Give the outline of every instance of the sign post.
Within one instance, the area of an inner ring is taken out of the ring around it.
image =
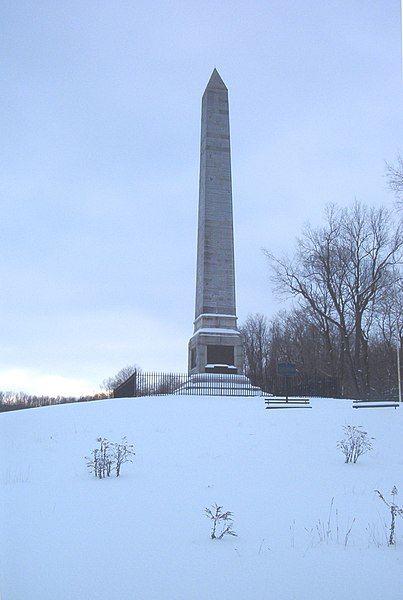
[[[290,377],[294,377],[296,375],[297,371],[295,364],[288,362],[277,362],[277,375],[285,377],[285,386],[286,402],[288,402],[288,381]]]

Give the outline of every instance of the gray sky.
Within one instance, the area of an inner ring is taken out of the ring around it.
[[[262,246],[280,254],[290,248],[305,222],[319,223],[327,202],[350,203],[356,198],[369,204],[394,204],[384,178],[384,161],[394,161],[403,141],[400,3],[396,0],[358,0],[321,2],[312,0],[170,2],[166,1],[5,1],[1,2],[0,39],[1,112],[0,183],[1,200],[0,389],[21,389],[35,393],[88,393],[126,364],[136,363],[148,370],[186,370],[187,342],[192,333],[194,306],[200,114],[201,97],[213,67],[217,67],[230,92],[238,315],[241,322],[251,311],[273,315],[280,305],[271,292]]]

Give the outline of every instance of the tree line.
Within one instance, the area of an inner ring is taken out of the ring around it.
[[[334,205],[327,207],[323,225],[319,227],[306,226],[298,239],[292,256],[279,257],[265,250],[275,289],[280,297],[294,300],[292,309],[278,313],[270,320],[261,314],[249,316],[241,329],[244,341],[247,374],[256,385],[264,386],[276,379],[277,361],[286,360],[296,364],[300,378],[333,381],[341,397],[367,398],[397,395],[397,347],[402,350],[403,322],[403,285],[400,269],[403,252],[403,236],[401,219],[384,207],[372,208],[356,201],[352,207],[344,208]],[[403,166],[400,162],[394,173],[393,190],[402,196],[403,182],[399,189],[397,174],[403,172]]]

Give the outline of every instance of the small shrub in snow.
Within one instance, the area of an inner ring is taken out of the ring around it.
[[[112,445],[113,449],[113,453],[115,464],[116,477],[119,477],[121,469],[122,464],[128,462],[132,462],[131,457],[135,455],[134,446],[127,443],[126,437],[123,437],[121,443],[115,443]]]
[[[375,490],[379,497],[385,504],[389,508],[391,515],[391,523],[389,529],[389,534],[388,545],[391,546],[396,545],[395,529],[396,525],[396,515],[403,517],[403,508],[398,506],[396,503],[396,497],[398,493],[396,486],[391,489],[392,501],[390,502],[387,501],[379,490]]]
[[[342,536],[342,531],[339,525],[339,515],[337,507],[333,512],[334,498],[332,498],[330,505],[327,521],[320,519],[319,518],[315,526],[309,529],[305,528],[306,532],[311,535],[311,543],[312,547],[315,543],[324,544],[336,543],[339,544]],[[352,529],[356,520],[357,519],[353,518],[350,525],[346,522],[346,531],[343,537],[344,547],[347,547]]]
[[[211,539],[222,539],[225,535],[238,536],[232,529],[233,522],[232,515],[231,511],[223,512],[222,506],[215,504],[210,508],[205,508],[205,512],[207,517],[212,521]]]
[[[345,457],[345,463],[356,463],[359,457],[372,449],[372,445],[371,441],[375,438],[368,438],[368,434],[359,426],[347,425],[343,427],[346,437],[337,443],[337,447],[340,448]]]
[[[111,473],[113,465],[113,455],[110,443],[106,438],[99,437],[97,440],[100,444],[99,448],[95,448],[92,452],[90,457],[86,457],[88,467],[93,473],[97,477],[101,479],[107,476],[109,477]]]
[[[135,455],[134,446],[128,444],[126,438],[122,438],[121,443],[116,443],[110,442],[105,438],[100,437],[96,439],[100,444],[99,448],[95,448],[91,453],[91,457],[86,457],[87,462],[87,466],[96,478],[101,478],[110,477],[113,470],[115,473],[116,477],[120,477],[121,465],[127,462],[132,462],[131,457]]]

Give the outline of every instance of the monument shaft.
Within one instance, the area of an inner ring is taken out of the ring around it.
[[[202,104],[200,162],[198,229],[196,295],[194,334],[189,343],[189,373],[211,372],[227,372],[242,373],[243,363],[243,354],[241,338],[236,326],[235,276],[230,141],[228,90],[215,68],[203,95]]]
[[[214,72],[203,96],[202,105],[202,115],[200,161],[199,201],[196,302],[195,318],[206,313],[235,315],[235,286],[232,197],[229,115],[228,92],[217,72]]]

